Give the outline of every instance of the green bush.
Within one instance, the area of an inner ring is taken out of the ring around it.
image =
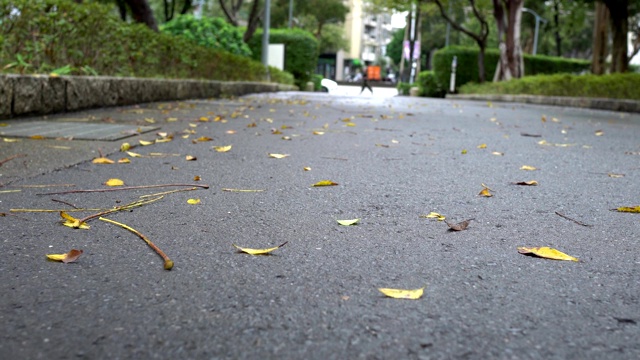
[[[247,45],[243,40],[243,35],[240,29],[229,24],[222,18],[205,17],[198,19],[191,15],[182,15],[173,19],[160,27],[163,32],[184,37],[195,42],[204,47],[226,51],[236,55],[247,56],[251,56],[251,51]]]
[[[409,83],[403,82],[398,82],[397,87],[399,96],[400,95],[404,95],[406,96],[410,94],[410,90],[413,85]]]
[[[453,57],[457,55],[456,82],[456,87],[459,87],[469,82],[475,82],[479,81],[478,60],[479,49],[474,47],[465,47],[453,46],[438,50],[434,55],[433,64],[433,69],[438,82],[442,85],[449,84],[451,71],[451,65]],[[523,57],[525,69],[525,75],[530,76],[530,75],[564,73],[578,73],[589,71],[590,66],[590,62],[586,60],[580,60],[570,59],[540,55],[531,55],[525,54]],[[485,53],[485,80],[492,81],[499,58],[499,51],[496,49],[488,49]]]
[[[311,78],[312,83],[313,81],[314,86],[314,90],[317,91],[321,90],[322,86],[321,87],[321,82],[324,77],[323,75],[319,74],[313,74]]]
[[[285,44],[285,62],[284,69],[295,77],[295,82],[300,88],[304,88],[307,82],[311,81],[311,76],[315,71],[318,59],[318,42],[312,34],[306,31],[299,29],[274,29],[269,32],[269,42],[272,44]],[[259,29],[249,41],[249,47],[251,48],[254,60],[260,60],[262,55],[262,31]]]
[[[46,73],[69,66],[69,74],[76,75],[97,74],[111,76],[123,76],[206,79],[228,81],[264,81],[265,70],[261,63],[253,61],[249,58],[199,46],[191,40],[163,33],[157,33],[140,24],[126,24],[113,14],[113,8],[92,2],[85,2],[81,5],[69,0],[0,0],[0,34],[5,40],[0,48],[0,68],[8,72]],[[291,84],[292,77],[273,68],[272,79]],[[14,65],[5,68],[8,63]]]
[[[446,96],[446,91],[440,84],[437,80],[434,71],[424,71],[419,73],[416,82],[420,89],[420,95],[429,97],[442,98]]]
[[[562,96],[608,98],[640,100],[640,73],[626,73],[624,74],[596,75],[577,75],[563,74],[531,76],[504,82],[478,84],[468,83],[459,89],[460,93],[487,94],[522,94],[548,96]]]

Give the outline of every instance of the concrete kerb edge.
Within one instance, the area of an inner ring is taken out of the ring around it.
[[[28,115],[41,115],[101,107],[120,106],[159,101],[169,101],[202,98],[212,98],[240,96],[245,94],[297,90],[296,86],[273,83],[251,82],[233,82],[198,80],[158,79],[128,78],[94,76],[70,76],[54,77],[43,75],[0,75],[0,120]]]
[[[585,108],[625,112],[636,113],[640,113],[640,101],[625,99],[591,98],[573,97],[553,97],[529,95],[493,95],[471,94],[448,94],[445,98],[453,100],[471,100],[484,101],[507,102],[516,102],[540,105],[547,105],[571,107]]]

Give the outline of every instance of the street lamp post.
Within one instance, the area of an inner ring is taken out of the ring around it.
[[[268,64],[269,66],[269,40],[270,18],[270,0],[265,0],[264,22],[264,26],[262,42],[262,58],[261,56],[262,63],[266,70],[266,80],[270,82],[270,74]]]
[[[534,11],[530,9],[522,7],[522,11],[524,12],[528,12],[534,15],[535,19],[534,42],[533,53],[531,54],[536,55],[537,53],[538,38],[539,30],[539,23],[542,22],[545,24],[549,22]]]

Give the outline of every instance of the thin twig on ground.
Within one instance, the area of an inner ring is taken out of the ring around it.
[[[577,220],[571,218],[561,213],[556,211],[555,214],[556,214],[579,225],[587,227],[591,227],[594,225],[586,224]]]
[[[72,190],[60,192],[40,193],[35,195],[55,195],[77,193],[85,193],[106,192],[128,190],[132,190],[153,188],[168,187],[186,187],[186,186],[203,188],[208,189],[210,185],[186,184],[159,184],[157,185],[153,185],[131,186],[121,187],[102,189],[94,189],[76,190]]]

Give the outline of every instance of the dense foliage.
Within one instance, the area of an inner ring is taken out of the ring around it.
[[[478,80],[478,68],[477,64],[478,52],[477,48],[460,47],[454,46],[441,49],[435,53],[433,63],[433,69],[440,85],[449,84],[453,56],[457,56],[456,81],[457,86],[461,86],[469,82],[473,82]],[[580,73],[588,71],[590,67],[590,62],[586,60],[580,60],[546,56],[540,55],[531,55],[525,54],[524,59],[525,75],[549,74],[558,73]],[[499,52],[496,49],[486,50],[485,59],[485,75],[487,80],[491,80],[495,71],[499,56]]]
[[[474,84],[469,83],[459,89],[459,93],[470,94],[522,94],[548,96],[561,96],[607,98],[640,100],[640,73],[617,73],[608,75],[582,75],[560,74],[531,76],[505,82]]]
[[[182,36],[199,44],[209,48],[227,51],[236,55],[251,56],[251,51],[248,46],[244,43],[240,29],[229,24],[222,18],[205,17],[198,19],[191,15],[182,15],[173,19],[160,27],[161,31],[174,35]]]
[[[0,35],[4,40],[0,49],[0,67],[6,72],[35,73],[47,73],[64,68],[64,74],[95,74],[115,76],[124,76],[226,80],[263,81],[266,70],[261,64],[246,57],[231,54],[227,52],[202,47],[187,39],[153,31],[140,24],[125,24],[114,14],[111,8],[90,1],[81,5],[69,0],[0,0]],[[292,83],[292,76],[272,68],[271,75],[272,82]]]
[[[315,71],[318,59],[318,42],[312,34],[306,31],[298,29],[276,29],[269,32],[270,37],[269,42],[272,44],[285,44],[285,61],[284,70],[294,75],[296,84],[301,88],[304,88],[305,84],[311,80],[311,76]],[[257,31],[249,42],[249,45],[253,53],[253,58],[257,60],[261,59],[262,53],[261,43],[262,39],[262,31]]]

